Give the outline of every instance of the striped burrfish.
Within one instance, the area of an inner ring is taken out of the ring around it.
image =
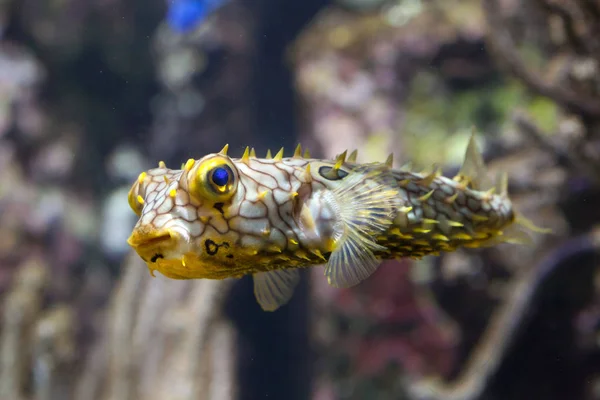
[[[468,143],[464,164],[454,179],[442,176],[439,169],[418,173],[405,168],[393,169],[391,155],[386,162],[357,163],[355,151],[347,157],[346,151],[332,160],[314,159],[298,145],[293,156],[284,158],[282,148],[273,158],[269,151],[264,159],[256,157],[255,151],[247,148],[240,159],[227,156],[227,144],[220,152],[189,160],[177,170],[167,168],[163,161],[158,167],[141,173],[129,192],[129,205],[139,217],[128,242],[145,262],[153,276],[155,270],[173,279],[226,279],[252,275],[255,296],[262,309],[271,311],[288,302],[299,279],[299,269],[325,264],[324,273],[330,285],[340,288],[352,287],[372,275],[382,260],[405,257],[419,258],[455,250],[462,247],[475,248],[489,246],[504,242],[525,242],[529,236],[527,230],[540,230],[515,211],[508,196],[506,174],[493,186],[489,180],[473,135]]]

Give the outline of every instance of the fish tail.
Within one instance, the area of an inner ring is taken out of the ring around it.
[[[552,230],[548,228],[543,228],[536,225],[533,222],[518,211],[514,211],[515,217],[512,224],[505,229],[502,234],[503,242],[530,246],[533,245],[533,239],[531,233],[551,234]]]
[[[509,243],[525,245],[533,245],[533,239],[530,233],[538,233],[547,234],[552,233],[551,229],[539,227],[514,208],[508,193],[508,176],[506,172],[499,173],[494,183],[490,178],[481,153],[478,149],[475,137],[475,129],[473,129],[465,154],[463,165],[453,180],[463,186],[478,192],[484,192],[484,198],[498,197],[502,199],[500,207],[494,211],[501,222],[499,225],[489,226],[484,221],[476,225],[491,234],[487,240],[472,242],[473,247],[485,247],[503,243]],[[474,231],[478,228],[473,226]]]
[[[487,170],[484,164],[482,154],[478,151],[475,139],[475,129],[473,129],[465,155],[465,160],[460,171],[454,179],[459,182],[463,181],[472,187],[476,190],[485,190],[489,193],[494,193],[506,200],[506,204],[510,206],[512,217],[503,228],[498,229],[497,234],[486,244],[490,245],[498,243],[509,243],[525,245],[533,245],[533,240],[530,233],[535,233],[548,234],[553,233],[551,229],[539,227],[514,208],[508,194],[508,174],[504,172],[498,174],[495,185],[489,180]]]

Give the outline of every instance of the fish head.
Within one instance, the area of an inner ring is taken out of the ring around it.
[[[130,207],[139,217],[128,240],[129,244],[146,263],[152,274],[156,270],[168,277],[178,279],[210,278],[219,279],[235,275],[233,257],[238,236],[236,232],[230,229],[226,213],[230,208],[231,204],[239,202],[239,173],[233,161],[225,155],[214,153],[197,160],[191,159],[179,170],[168,169],[162,162],[158,167],[141,173],[130,189],[128,199]]]

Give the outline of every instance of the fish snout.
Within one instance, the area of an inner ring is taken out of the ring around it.
[[[170,252],[176,247],[177,241],[177,235],[171,231],[167,230],[152,230],[138,229],[133,231],[127,242],[138,254],[145,262],[150,262],[154,263],[161,259],[165,258],[166,253]]]

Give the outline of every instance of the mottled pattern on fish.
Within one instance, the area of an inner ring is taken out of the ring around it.
[[[257,299],[264,310],[273,310],[288,301],[299,278],[298,269],[326,263],[325,274],[330,284],[337,287],[350,287],[365,279],[375,271],[381,259],[408,257],[416,258],[462,247],[483,247],[506,241],[522,241],[514,227],[516,216],[506,192],[506,179],[493,188],[486,180],[482,161],[472,137],[461,173],[451,180],[438,172],[420,173],[391,168],[391,157],[384,163],[358,164],[354,153],[346,159],[346,152],[333,160],[312,159],[298,147],[293,157],[283,158],[283,148],[275,157],[257,158],[249,148],[240,159],[227,157],[227,145],[220,153],[208,155],[199,160],[190,159],[180,170],[169,169],[161,162],[159,167],[142,173],[130,191],[129,204],[140,217],[128,242],[146,262],[152,274],[155,269],[168,277],[178,279],[221,279],[253,274]]]

